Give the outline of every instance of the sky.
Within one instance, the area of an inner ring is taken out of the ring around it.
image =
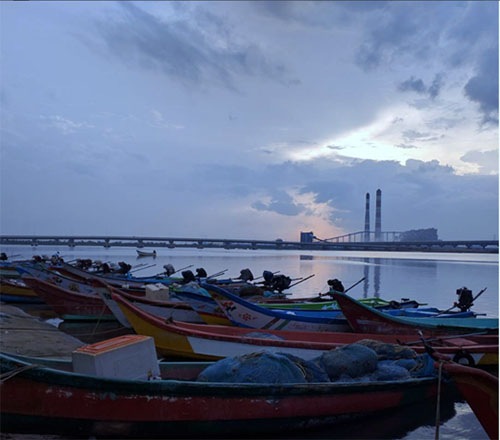
[[[11,2],[0,2],[0,234],[117,235],[298,240],[300,231],[312,231],[321,239],[364,230],[365,193],[371,193],[371,224],[374,229],[375,192],[382,189],[382,229],[390,232],[437,227],[440,240],[498,239],[498,39],[498,2],[409,1],[249,2]]]

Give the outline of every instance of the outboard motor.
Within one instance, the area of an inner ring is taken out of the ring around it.
[[[170,276],[176,272],[174,266],[171,264],[167,264],[163,266],[163,267],[167,276]]]
[[[190,270],[186,270],[181,273],[183,278],[183,282],[186,283],[196,281],[196,279],[192,271]]]
[[[196,271],[196,276],[199,278],[207,278],[208,276],[208,275],[204,268],[197,268]]]
[[[265,286],[269,286],[269,288],[272,284],[273,278],[274,278],[274,274],[270,271],[265,271],[263,272],[264,284]]]
[[[0,260],[2,261],[6,261],[8,258],[5,252],[2,252],[0,255]]]
[[[252,281],[254,280],[254,277],[250,269],[246,268],[247,269],[243,269],[240,271],[240,275],[238,278],[245,282]]]
[[[457,289],[456,294],[459,295],[458,304],[456,301],[455,305],[458,306],[462,313],[468,311],[473,304],[473,300],[474,300],[471,290],[464,286],[464,287]]]
[[[273,290],[277,290],[280,294],[281,292],[289,287],[291,283],[291,278],[287,276],[283,275],[278,275],[273,278],[272,282],[272,286]]]
[[[341,293],[345,291],[344,287],[341,281],[337,279],[332,279],[334,280],[328,280],[327,283],[330,287],[331,290],[334,290]]]
[[[103,263],[100,268],[101,271],[106,274],[106,273],[110,273],[111,271],[111,269],[109,265],[107,264],[109,263]]]
[[[130,270],[133,267],[129,264],[126,264],[128,263],[121,261],[123,262],[118,262],[118,264],[120,268],[118,272],[122,274],[127,274]]]

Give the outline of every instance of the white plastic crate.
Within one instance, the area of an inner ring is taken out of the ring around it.
[[[73,372],[102,377],[138,380],[147,380],[151,378],[160,376],[156,351],[153,338],[148,336],[136,335],[125,335],[82,347],[72,352]]]

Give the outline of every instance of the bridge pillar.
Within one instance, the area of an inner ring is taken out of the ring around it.
[[[141,239],[140,238],[137,242],[137,248],[144,248],[143,240]]]
[[[74,248],[75,246],[74,240],[75,239],[71,238],[68,240],[68,244],[70,248]]]
[[[106,248],[110,248],[110,241],[107,237],[107,239],[105,239],[104,246]]]
[[[175,244],[174,240],[169,240],[168,248],[175,248]]]
[[[203,241],[198,241],[198,243],[197,248],[199,249],[203,249],[204,245],[203,247]]]

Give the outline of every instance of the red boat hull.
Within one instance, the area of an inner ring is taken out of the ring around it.
[[[49,305],[57,314],[64,318],[83,319],[115,319],[113,314],[108,308],[100,297],[96,295],[88,295],[64,289],[33,277],[23,277],[24,282],[33,289],[43,301]]]
[[[442,369],[450,373],[457,387],[469,405],[491,439],[499,439],[499,420],[498,415],[499,399],[499,385],[498,378],[490,374],[480,370],[471,368],[454,363],[443,363]]]
[[[436,379],[370,383],[272,384],[235,384],[171,381],[125,381],[80,375],[41,368],[33,368],[14,375],[2,384],[1,416],[2,432],[25,432],[30,429],[38,433],[70,433],[74,435],[135,436],[188,434],[223,433],[243,434],[310,427],[395,408],[423,401],[436,395]],[[19,365],[3,358],[1,366],[3,373],[15,370]]]

